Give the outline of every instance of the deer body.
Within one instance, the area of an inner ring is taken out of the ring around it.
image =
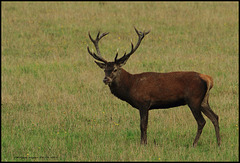
[[[188,105],[193,115],[197,122],[198,127],[196,136],[193,145],[195,147],[200,137],[203,128],[206,122],[202,115],[203,112],[212,122],[215,128],[218,146],[220,143],[220,139],[218,117],[211,109],[208,102],[209,94],[210,89],[213,87],[213,80],[210,76],[191,71],[184,71],[164,73],[150,72],[146,72],[138,74],[131,74],[122,68],[130,56],[136,51],[142,40],[149,32],[139,32],[136,28],[135,30],[139,37],[139,39],[135,47],[131,43],[132,48],[129,54],[125,53],[123,57],[117,59],[118,53],[116,55],[114,62],[109,62],[102,58],[100,52],[98,45],[98,41],[109,33],[104,33],[99,36],[100,32],[98,34],[96,40],[92,39],[89,32],[89,36],[96,48],[98,55],[90,51],[88,46],[88,53],[100,62],[95,62],[100,68],[104,69],[105,75],[103,82],[110,87],[111,93],[120,99],[127,102],[133,107],[139,110],[140,116],[141,144],[147,144],[147,136],[148,114],[150,109],[165,109],[184,105]]]
[[[142,109],[143,106],[148,106],[148,110],[155,109],[162,109],[167,108],[174,107],[187,104],[188,101],[191,100],[191,97],[195,96],[199,97],[200,96],[203,98],[206,92],[201,91],[201,90],[206,90],[206,84],[204,80],[200,78],[199,73],[193,72],[179,72],[163,73],[147,72],[139,74],[133,74],[133,75],[129,73],[123,69],[121,69],[121,73],[118,80],[117,78],[109,87],[112,93],[113,94],[120,99],[127,102],[132,106],[138,109]],[[199,82],[198,86],[194,86],[195,82]],[[197,91],[199,89],[200,91]]]

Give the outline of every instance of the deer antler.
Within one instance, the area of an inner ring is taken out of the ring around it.
[[[150,31],[150,30],[146,32],[143,32],[139,31],[134,27],[135,30],[138,35],[139,39],[138,37],[138,41],[135,47],[134,46],[132,42],[131,43],[131,50],[127,55],[125,51],[125,53],[121,58],[117,59],[118,53],[116,54],[115,59],[115,63],[121,64],[125,64],[129,57],[136,51],[139,46],[141,42],[145,35],[146,36]]]
[[[109,32],[103,33],[100,35],[100,30],[97,35],[95,40],[91,37],[90,32],[88,34],[90,39],[93,43],[96,49],[97,53],[97,55],[93,52],[90,51],[88,45],[87,47],[89,54],[94,58],[99,61],[101,61],[105,63],[107,63],[107,62],[101,55],[98,44],[99,40],[108,34],[109,34]]]

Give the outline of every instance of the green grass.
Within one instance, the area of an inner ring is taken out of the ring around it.
[[[239,44],[239,10],[237,2],[185,2],[181,3],[177,2],[118,2],[22,2],[2,2],[2,26],[1,85],[1,161],[146,161],[239,161],[239,83],[238,79],[239,75]],[[135,54],[131,56],[124,68],[131,73],[138,73],[146,71],[166,72],[187,70],[200,72],[212,76],[214,80],[214,85],[210,95],[210,104],[215,113],[220,116],[220,133],[222,140],[221,148],[217,146],[214,128],[210,120],[205,117],[207,122],[197,147],[193,149],[192,145],[197,129],[196,122],[187,106],[179,107],[166,110],[150,110],[148,132],[148,145],[140,146],[139,112],[128,104],[118,99],[111,94],[109,88],[102,83],[104,72],[94,63],[94,59],[87,53],[87,46],[94,47],[88,37],[88,30],[94,36],[99,30],[111,33],[99,43],[102,54],[107,60],[112,61],[119,47],[119,55],[130,50],[131,38],[135,44],[137,37],[132,26],[136,26],[140,30],[151,30],[150,34],[143,40],[141,45]]]

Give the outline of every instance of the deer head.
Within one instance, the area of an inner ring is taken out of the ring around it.
[[[101,68],[104,69],[105,75],[104,79],[103,80],[104,83],[109,85],[118,77],[121,72],[121,67],[126,64],[127,61],[132,54],[136,51],[145,35],[146,35],[151,31],[143,32],[139,31],[134,27],[135,30],[138,36],[138,41],[135,47],[131,41],[131,50],[127,55],[125,51],[125,53],[122,57],[118,59],[118,54],[117,52],[113,62],[109,62],[104,59],[101,55],[98,44],[99,40],[108,34],[110,33],[107,33],[109,32],[100,34],[100,32],[98,32],[98,33],[95,40],[91,37],[90,32],[88,34],[90,39],[93,43],[96,49],[97,53],[96,55],[94,52],[89,51],[89,47],[87,47],[87,49],[89,53],[93,58],[97,60],[97,61],[94,62]],[[97,62],[98,61],[100,62]]]

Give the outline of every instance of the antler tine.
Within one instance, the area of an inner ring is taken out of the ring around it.
[[[90,34],[90,30],[88,33],[88,35],[89,37],[92,42],[94,43],[94,38],[93,40]]]
[[[125,64],[129,57],[136,51],[139,46],[141,42],[145,35],[146,36],[150,31],[150,30],[146,32],[143,32],[139,31],[134,27],[135,30],[139,38],[138,39],[137,45],[136,43],[135,48],[132,42],[131,43],[131,50],[127,55],[125,52],[124,56],[119,59],[116,59],[117,55],[115,58],[115,62],[117,62],[121,64]]]
[[[106,33],[102,33],[99,38],[99,40],[103,37],[107,35],[108,34],[110,33],[108,32],[104,32]]]
[[[91,36],[89,31],[88,34],[90,39],[93,43],[96,49],[97,53],[97,56],[96,54],[91,52],[89,49],[89,47],[87,47],[88,49],[89,54],[95,58],[96,59],[105,63],[107,63],[107,62],[101,55],[98,44],[99,40],[108,34],[110,33],[108,32],[102,33],[100,36],[100,30],[97,35],[95,41]]]
[[[107,62],[105,59],[100,56],[96,55],[95,53],[90,51],[89,48],[89,46],[87,46],[87,49],[90,55],[94,58],[99,61],[101,61],[105,63]]]
[[[117,51],[114,61],[116,62],[117,61],[118,53]]]
[[[116,55],[114,59],[115,63],[117,61],[118,53],[118,48],[117,51]]]
[[[139,31],[134,27],[135,30],[139,37],[141,35],[143,37],[149,33],[150,31],[150,30],[146,32],[145,31],[143,32]]]

